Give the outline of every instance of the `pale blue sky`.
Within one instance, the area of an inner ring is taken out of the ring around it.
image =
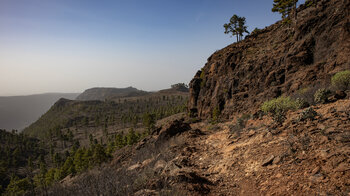
[[[31,94],[49,92],[79,92],[92,87],[124,87],[131,86],[145,90],[157,90],[167,88],[174,83],[183,82],[188,83],[199,68],[204,66],[206,60],[213,52],[226,46],[235,40],[224,34],[223,24],[234,14],[245,16],[250,30],[256,27],[262,28],[279,20],[280,16],[271,12],[272,0],[171,0],[24,0],[0,0],[0,96]]]

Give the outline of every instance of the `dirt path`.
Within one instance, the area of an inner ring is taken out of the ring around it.
[[[312,120],[301,122],[293,122],[298,116],[298,112],[293,112],[283,126],[275,127],[267,126],[266,120],[253,120],[249,121],[246,127],[238,132],[230,133],[229,128],[230,122],[216,125],[217,129],[207,129],[214,126],[203,123],[196,125],[192,129],[199,129],[204,133],[191,141],[190,145],[194,150],[188,154],[191,169],[199,176],[206,178],[211,182],[209,195],[328,195],[348,195],[350,191],[350,122],[349,117],[350,101],[340,101],[333,104],[326,105],[321,108],[315,108],[319,116]]]
[[[224,129],[217,132],[202,128],[202,130],[205,134],[196,139],[192,146],[197,150],[190,157],[192,168],[198,175],[206,178],[214,184],[210,188],[210,195],[259,195],[259,191],[254,188],[256,186],[252,180],[248,177],[241,181],[236,180],[237,176],[245,177],[246,173],[245,169],[235,166],[239,165],[237,161],[240,159],[240,154],[233,153],[235,148],[244,148],[245,144],[240,142],[234,143],[231,138],[227,127],[224,127]],[[235,167],[235,171],[231,170]]]

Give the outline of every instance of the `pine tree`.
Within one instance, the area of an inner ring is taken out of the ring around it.
[[[296,20],[297,14],[296,9],[296,5],[298,1],[299,0],[274,0],[272,11],[273,12],[280,12],[278,13],[282,14],[282,18],[284,23],[290,23],[291,19],[290,20],[290,15],[294,10],[294,17]]]
[[[238,26],[237,31],[239,38],[240,36],[239,40],[242,40],[243,39],[243,35],[244,33],[248,33],[249,35],[249,31],[246,29],[249,28],[245,25],[246,23],[246,18],[244,17],[239,17],[238,20]]]
[[[132,145],[138,141],[138,137],[135,133],[134,129],[132,127],[129,131],[129,133],[127,135],[127,143],[128,145]]]
[[[154,129],[156,121],[156,115],[152,113],[147,113],[145,114],[144,114],[143,118],[143,122],[144,126],[148,129],[148,133],[150,133],[152,129]]]
[[[225,29],[225,34],[232,34],[232,36],[236,36],[238,43],[241,39],[242,40],[244,32],[245,33],[249,33],[247,30],[247,26],[245,26],[246,21],[245,17],[240,17],[235,14],[231,17],[230,22],[223,25]]]
[[[121,134],[117,134],[115,138],[115,145],[117,148],[121,148],[125,146],[123,140],[123,136]]]
[[[106,161],[107,161],[108,157],[108,156],[105,151],[105,148],[100,144],[96,144],[94,148],[93,158],[94,162],[94,164],[100,164]]]

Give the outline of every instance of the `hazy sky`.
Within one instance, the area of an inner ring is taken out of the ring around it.
[[[156,90],[167,88],[174,83],[183,82],[188,83],[197,71],[205,64],[206,60],[214,51],[223,48],[235,40],[224,33],[223,25],[234,14],[245,16],[250,30],[256,27],[262,28],[279,20],[280,16],[271,12],[272,0],[118,0],[0,0],[0,96],[31,94],[49,92],[79,92],[92,87],[124,87],[131,86],[145,90]]]

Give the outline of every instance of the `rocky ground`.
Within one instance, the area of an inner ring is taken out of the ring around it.
[[[171,122],[154,131],[152,135],[141,141],[135,146],[127,147],[117,151],[112,162],[100,168],[70,179],[66,179],[57,189],[57,195],[64,193],[68,195],[76,194],[93,195],[234,195],[350,195],[350,99],[346,99],[327,104],[312,106],[312,109],[304,109],[288,113],[286,121],[281,125],[277,125],[269,116],[251,117],[238,127],[237,118],[213,125],[204,121],[198,122],[182,119]],[[309,110],[309,118],[305,119],[300,115]]]
[[[176,133],[173,137],[181,137],[181,142],[172,146],[173,152],[177,152],[173,159],[169,161],[158,159],[155,164],[154,169],[170,180],[170,184],[180,190],[185,190],[188,195],[201,195],[205,194],[212,195],[349,195],[350,189],[350,100],[341,100],[334,103],[312,107],[317,113],[314,119],[300,120],[301,110],[289,113],[286,122],[281,126],[276,126],[268,115],[258,119],[247,120],[245,128],[237,129],[234,121],[213,125],[203,122],[193,123],[188,131]],[[140,164],[130,169],[138,169],[146,166]],[[169,131],[168,127],[162,133]],[[187,145],[182,149],[180,145]],[[161,134],[155,137],[161,138]]]
[[[219,124],[215,130],[210,130],[203,124],[197,124],[205,134],[201,136],[188,148],[195,149],[192,153],[187,151],[192,170],[212,183],[208,188],[210,189],[209,195],[349,195],[350,189],[350,100],[346,100],[313,108],[319,114],[313,120],[297,121],[300,111],[290,113],[286,122],[280,127],[274,126],[268,116],[255,120],[249,120],[246,127],[240,130],[232,129],[232,122]]]

